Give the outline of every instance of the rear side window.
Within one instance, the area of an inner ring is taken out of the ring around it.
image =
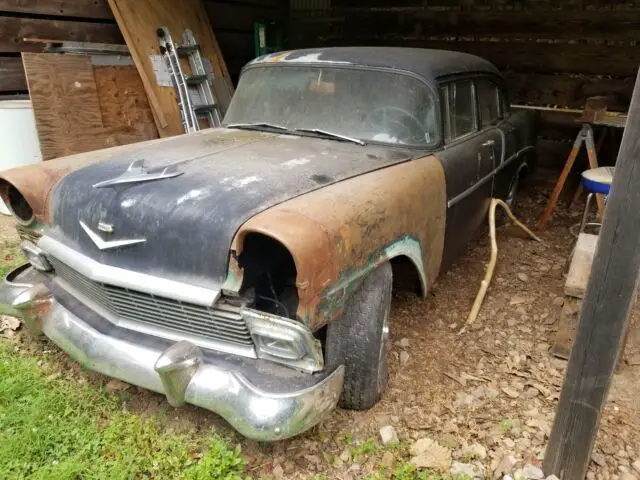
[[[476,89],[478,101],[480,123],[482,128],[497,124],[502,116],[501,113],[501,96],[500,91],[496,84],[486,79],[480,79],[476,81]]]
[[[464,80],[450,83],[441,87],[440,93],[441,97],[441,104],[443,107],[443,115],[446,141],[449,142],[458,138],[466,135],[476,130],[474,89],[472,80]]]

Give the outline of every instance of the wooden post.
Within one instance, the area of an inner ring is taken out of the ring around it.
[[[610,196],[582,308],[576,337],[567,368],[555,420],[545,455],[543,467],[546,474],[554,474],[564,480],[581,480],[585,478],[605,402],[628,327],[630,310],[636,295],[640,270],[640,153],[640,71],[635,84],[628,118],[619,153]]]

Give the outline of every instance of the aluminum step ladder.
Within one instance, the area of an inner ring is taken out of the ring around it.
[[[182,119],[183,126],[186,133],[191,133],[200,130],[199,120],[204,119],[210,127],[220,126],[222,118],[219,107],[213,92],[210,76],[205,68],[200,49],[191,30],[185,30],[182,45],[176,44],[171,37],[169,30],[165,27],[161,27],[157,29],[160,46],[160,52],[164,57],[176,92],[176,96]],[[185,75],[181,63],[180,58],[187,58],[192,72]]]

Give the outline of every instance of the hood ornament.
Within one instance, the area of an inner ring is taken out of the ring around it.
[[[144,166],[144,159],[137,159],[132,162],[124,173],[117,177],[94,184],[92,188],[100,188],[111,187],[119,185],[137,183],[163,179],[176,177],[185,173],[178,171],[175,165],[166,166],[163,170],[156,172],[148,172]]]
[[[147,242],[145,238],[133,239],[128,239],[107,241],[103,240],[103,239],[86,225],[83,221],[79,221],[79,223],[82,228],[89,237],[100,250],[106,250],[136,244]]]

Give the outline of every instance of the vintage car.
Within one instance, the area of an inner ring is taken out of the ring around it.
[[[222,128],[84,154],[0,174],[0,191],[16,218],[25,241],[21,245],[30,263],[9,274],[0,295],[32,329],[39,331],[87,368],[166,395],[172,406],[190,403],[216,412],[247,437],[262,440],[284,439],[313,427],[335,408],[368,409],[380,399],[387,385],[391,295],[394,288],[409,288],[424,296],[437,278],[481,227],[491,196],[512,200],[520,177],[534,163],[533,121],[527,112],[511,112],[503,78],[491,63],[469,54],[422,49],[345,47],[284,52],[257,58],[244,68]]]

